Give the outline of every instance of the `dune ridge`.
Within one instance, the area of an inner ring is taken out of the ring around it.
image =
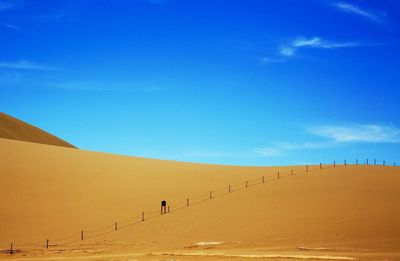
[[[25,122],[4,113],[0,112],[0,138],[3,138],[31,142],[72,148],[77,148],[69,143],[43,130]]]

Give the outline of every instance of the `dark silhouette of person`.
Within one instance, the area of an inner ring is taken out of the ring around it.
[[[162,200],[161,203],[161,214],[166,214],[167,212],[167,204],[165,200]]]

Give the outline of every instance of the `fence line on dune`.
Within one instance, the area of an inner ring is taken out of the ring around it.
[[[222,188],[211,190],[207,193],[193,197],[188,197],[180,203],[175,205],[169,205],[166,214],[161,211],[143,211],[138,214],[137,219],[128,219],[96,229],[90,230],[84,230],[61,238],[55,239],[46,238],[41,243],[35,242],[14,241],[7,243],[0,243],[0,253],[6,253],[13,254],[24,249],[48,249],[57,246],[69,246],[78,243],[83,243],[103,237],[111,234],[159,217],[209,201],[241,190],[245,190],[258,185],[269,183],[272,181],[308,173],[334,168],[353,166],[389,166],[386,160],[367,159],[362,162],[357,159],[352,161],[344,160],[341,165],[337,160],[327,164],[323,163],[312,165],[304,165],[285,171],[278,171],[274,174],[263,175],[253,179],[249,179],[237,184],[230,184]],[[398,166],[395,161],[391,166]]]

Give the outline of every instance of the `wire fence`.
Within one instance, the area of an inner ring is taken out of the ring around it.
[[[390,163],[384,160],[371,159],[361,160],[356,159],[352,160],[334,161],[328,164],[323,163],[312,165],[304,165],[284,171],[280,171],[267,175],[259,176],[253,179],[249,179],[236,184],[231,184],[217,189],[211,190],[207,193],[187,198],[178,204],[168,206],[168,210],[164,214],[161,210],[153,211],[142,211],[137,217],[116,222],[112,224],[99,228],[91,230],[82,230],[76,233],[68,235],[62,238],[51,239],[49,238],[43,240],[43,242],[26,242],[22,241],[0,242],[0,253],[7,253],[12,254],[20,252],[24,250],[45,249],[50,249],[56,247],[64,247],[79,244],[84,244],[91,241],[105,237],[109,235],[153,219],[193,206],[195,206],[214,199],[220,197],[256,186],[268,183],[272,181],[312,172],[315,172],[332,168],[344,168],[350,166],[374,166],[378,165],[385,166],[398,166],[396,162]]]

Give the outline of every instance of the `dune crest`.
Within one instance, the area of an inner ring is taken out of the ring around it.
[[[69,143],[43,130],[25,122],[1,112],[0,113],[0,138],[3,138],[17,140],[31,142],[64,147],[73,148],[77,148]]]

